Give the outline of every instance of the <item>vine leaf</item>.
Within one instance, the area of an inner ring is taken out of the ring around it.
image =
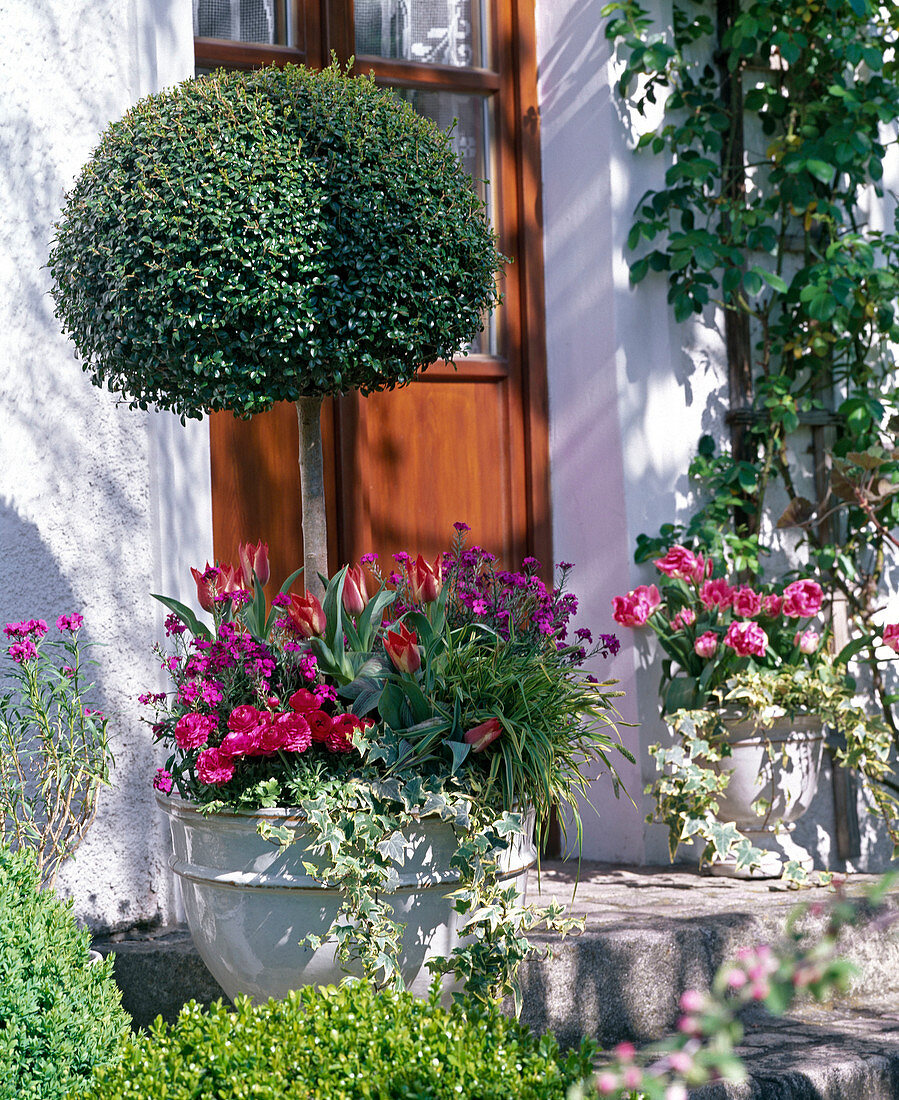
[[[777,521],[776,525],[777,529],[799,526],[803,526],[811,520],[816,510],[813,504],[807,499],[803,497],[795,497],[790,502]]]

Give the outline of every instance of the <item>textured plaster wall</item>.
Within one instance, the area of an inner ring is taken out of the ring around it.
[[[59,889],[75,898],[76,912],[95,927],[122,925],[169,915],[173,907],[162,828],[150,799],[148,777],[154,766],[148,731],[139,722],[138,692],[156,689],[160,676],[150,651],[162,623],[148,592],[176,590],[175,577],[211,547],[207,438],[202,424],[185,431],[172,416],[129,411],[109,394],[89,385],[54,317],[45,262],[63,197],[105,126],[140,97],[192,73],[191,0],[0,0],[0,347],[0,622],[36,616],[52,622],[60,612],[83,611],[87,637],[104,643],[96,676],[103,708],[110,714],[116,764],[113,787],[103,792],[99,817],[76,857],[60,874]]]
[[[635,289],[629,285],[625,243],[633,211],[646,190],[662,185],[665,166],[660,159],[632,152],[637,136],[655,123],[625,111],[613,87],[619,69],[603,36],[602,0],[536,0],[538,69],[541,115],[545,272],[555,559],[576,562],[573,587],[581,598],[580,623],[600,632],[616,628],[623,645],[620,656],[596,670],[617,676],[626,695],[621,705],[623,717],[639,727],[622,729],[623,739],[639,758],[639,769],[625,767],[621,773],[640,810],[612,796],[608,782],[600,777],[591,790],[598,815],[584,807],[584,855],[593,859],[667,863],[666,829],[643,823],[651,804],[640,792],[655,770],[646,746],[667,737],[658,715],[658,656],[648,634],[614,626],[610,604],[613,595],[658,578],[654,568],[632,563],[637,534],[655,534],[662,523],[687,518],[691,492],[685,472],[702,433],[722,438],[726,396],[723,335],[714,316],[684,326],[675,323],[667,303],[664,278],[651,274]],[[844,867],[836,852],[830,767],[826,764],[815,802],[797,832],[797,839],[815,853],[819,866]],[[887,863],[890,848],[868,813],[860,791],[861,856],[847,868],[878,869]],[[650,7],[670,14],[670,5],[657,0]]]

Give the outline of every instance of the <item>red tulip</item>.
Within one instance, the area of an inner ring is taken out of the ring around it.
[[[267,585],[270,575],[270,570],[267,544],[260,540],[257,544],[243,543],[239,545],[239,556],[242,568],[245,588],[249,589],[252,585],[254,570],[261,586]]]
[[[364,575],[361,565],[347,567],[342,594],[343,606],[349,614],[355,617],[361,614],[368,601],[367,589]]]
[[[217,594],[226,594],[244,590],[244,576],[241,566],[236,567],[229,564],[219,567],[219,576],[216,582],[216,590]]]
[[[415,562],[407,564],[406,568],[409,587],[414,601],[420,603],[429,603],[436,600],[442,587],[442,566],[441,555],[437,556],[432,567],[420,553]]]
[[[396,630],[388,630],[384,642],[385,649],[397,670],[401,672],[413,673],[421,667],[421,657],[416,633],[409,630],[404,624],[400,623]]]
[[[200,571],[195,568],[191,567],[191,571],[196,583],[198,601],[202,609],[208,612],[212,612],[214,607],[214,597],[218,591],[217,584],[219,577],[219,571],[217,567],[211,567],[207,562],[204,571]]]
[[[303,595],[291,594],[288,615],[294,628],[304,637],[308,638],[322,635],[327,625],[327,620],[321,605],[315,596],[309,593]]]
[[[463,740],[472,746],[472,752],[480,752],[487,748],[502,732],[503,728],[498,718],[492,717],[465,733]]]

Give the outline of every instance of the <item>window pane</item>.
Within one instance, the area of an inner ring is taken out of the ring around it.
[[[194,33],[195,37],[228,39],[246,42],[283,45],[290,44],[289,25],[289,0],[193,0]]]
[[[464,67],[485,67],[488,63],[486,44],[485,0],[355,0],[355,53],[396,59]]]
[[[485,96],[424,91],[419,89],[394,88],[395,94],[410,103],[417,112],[432,120],[436,125],[450,133],[452,146],[461,159],[463,168],[472,178],[478,193],[485,202],[490,220],[496,225],[493,189],[488,182],[494,173],[491,148],[492,132],[492,100]],[[494,316],[490,317],[483,332],[469,348],[470,353],[497,354]]]

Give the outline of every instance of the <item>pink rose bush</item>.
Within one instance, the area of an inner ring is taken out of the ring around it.
[[[663,667],[662,695],[664,712],[713,706],[724,695],[728,682],[741,672],[772,673],[805,667],[826,660],[826,634],[808,624],[820,612],[824,602],[824,590],[814,579],[802,578],[784,585],[731,583],[713,559],[676,544],[653,563],[662,577],[659,584],[640,585],[626,595],[613,597],[612,608],[614,621],[630,628],[648,627],[654,632],[668,661]],[[884,633],[884,644],[899,646],[899,624],[894,633]]]

